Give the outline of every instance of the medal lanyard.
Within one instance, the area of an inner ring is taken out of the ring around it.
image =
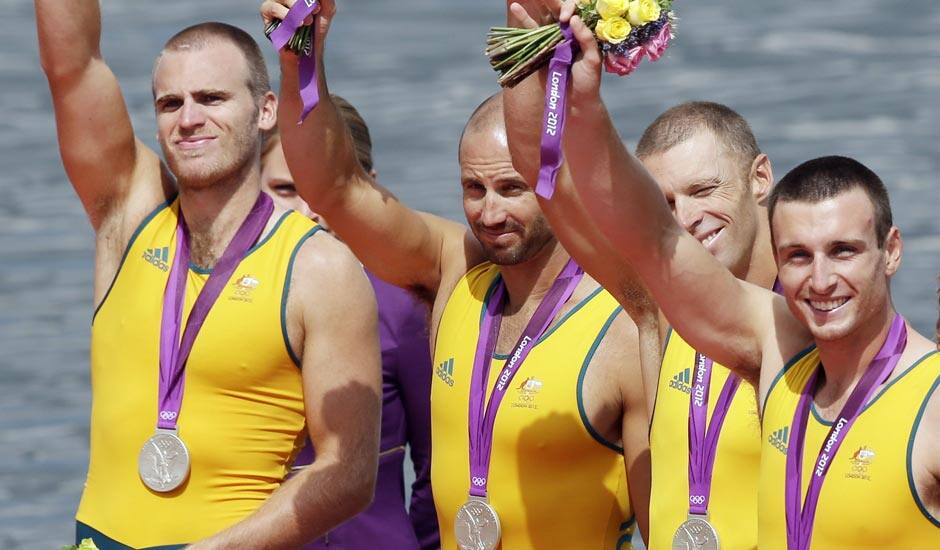
[[[189,232],[180,206],[176,231],[177,248],[173,264],[167,282],[164,295],[160,339],[160,366],[157,428],[175,431],[183,397],[185,366],[197,335],[213,305],[244,255],[258,239],[274,209],[273,201],[262,191],[254,205],[225,250],[196,299],[186,323],[181,340],[180,333],[187,275],[190,261]]]
[[[740,385],[741,379],[730,373],[721,390],[712,415],[711,423],[706,425],[713,360],[700,353],[696,353],[693,368],[695,373],[690,398],[689,422],[688,426],[689,456],[688,476],[689,482],[689,514],[707,516],[712,478],[719,436],[734,396]],[[778,294],[782,294],[782,287],[776,278],[772,290]]]
[[[786,500],[787,546],[789,550],[808,550],[811,540],[816,509],[823,482],[835,456],[853,424],[877,389],[888,379],[898,363],[907,343],[907,332],[904,319],[897,313],[884,343],[856,385],[832,426],[820,450],[808,485],[805,502],[801,502],[802,469],[803,455],[810,405],[821,368],[817,366],[802,390],[792,423],[793,433],[786,457]]]
[[[715,406],[710,423],[706,426],[706,422],[710,381],[713,361],[702,354],[696,353],[695,358],[693,386],[691,391],[688,429],[689,453],[688,477],[689,481],[689,514],[707,515],[713,471],[719,435],[734,396],[740,384],[740,378],[731,374],[726,380]]]
[[[583,276],[583,272],[573,259],[567,263],[538,307],[515,345],[498,378],[488,403],[484,403],[491,362],[498,338],[506,294],[503,280],[498,281],[487,305],[481,325],[473,366],[470,391],[469,414],[470,490],[471,496],[486,497],[494,425],[497,411],[510,383],[532,348],[570,297]]]

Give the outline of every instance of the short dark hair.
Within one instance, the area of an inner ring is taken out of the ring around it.
[[[893,225],[893,218],[887,189],[880,178],[871,170],[856,160],[841,156],[826,156],[804,162],[787,173],[776,185],[771,192],[768,203],[768,217],[772,221],[776,205],[780,202],[792,202],[796,201],[817,203],[857,188],[863,189],[873,204],[876,237],[879,248],[883,247],[889,231]]]
[[[183,29],[170,38],[164,46],[163,51],[179,50],[188,47],[200,48],[217,39],[226,40],[236,46],[242,53],[246,61],[249,72],[249,79],[247,83],[250,92],[255,99],[259,99],[271,89],[267,68],[261,51],[256,41],[245,31],[235,26],[219,22],[204,22]]]
[[[745,176],[749,173],[751,165],[756,157],[761,154],[757,141],[747,121],[733,109],[722,104],[706,101],[691,101],[674,106],[661,114],[646,128],[637,145],[636,155],[641,158],[662,153],[689,139],[699,131],[707,130],[717,137],[726,150],[738,155]]]

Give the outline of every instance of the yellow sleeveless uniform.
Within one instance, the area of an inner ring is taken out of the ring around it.
[[[621,309],[609,294],[599,289],[578,304],[539,339],[510,384],[495,421],[488,495],[502,522],[502,548],[514,550],[530,548],[629,549],[633,525],[621,448],[600,438],[587,421],[582,406],[582,379],[600,342]],[[487,262],[469,271],[454,290],[443,312],[437,335],[431,397],[432,419],[432,488],[440,526],[442,549],[455,549],[454,521],[457,510],[467,499],[469,492],[468,415],[471,374],[483,311],[499,272],[497,267]],[[493,358],[486,395],[488,400],[506,356]]]
[[[160,206],[141,224],[128,246],[118,272],[93,321],[91,351],[92,400],[89,469],[76,520],[121,543],[135,548],[193,542],[230,526],[256,510],[281,483],[306,436],[301,370],[288,345],[284,323],[284,308],[294,256],[301,243],[320,228],[294,211],[283,214],[270,234],[248,252],[217,299],[197,337],[186,368],[184,393],[178,426],[180,436],[189,448],[192,465],[188,481],[175,491],[163,494],[150,491],[138,477],[138,452],[156,427],[161,317],[164,290],[176,250],[177,201]],[[191,265],[186,284],[184,322],[209,274]]]
[[[652,475],[649,546],[651,550],[667,550],[672,548],[673,537],[680,524],[688,518],[689,410],[696,351],[674,331],[670,330],[667,338],[657,390],[650,435]],[[754,387],[742,381],[734,397],[719,436],[712,479],[709,508],[710,520],[719,535],[721,547],[728,550],[752,549],[757,547],[757,490],[760,461],[760,424]],[[715,404],[730,373],[728,369],[716,363],[711,373],[707,420],[710,424]]]
[[[940,548],[940,518],[932,518],[916,495],[911,476],[911,448],[925,405],[940,384],[940,353],[932,352],[923,357],[878,391],[856,420],[834,458],[821,489],[811,543],[811,549],[878,549],[893,548],[909,550]],[[819,364],[818,350],[811,348],[793,359],[772,384],[765,404],[760,487],[760,550],[786,549],[785,483],[787,454],[794,429],[791,425],[800,394],[808,378]],[[804,497],[820,449],[832,424],[822,420],[814,406],[808,420],[803,459],[803,476],[801,493]]]

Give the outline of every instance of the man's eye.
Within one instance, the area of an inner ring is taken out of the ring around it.
[[[164,112],[171,112],[178,109],[183,103],[179,100],[172,99],[174,100],[166,100],[159,103],[158,106],[159,111]]]
[[[798,250],[797,251],[793,251],[788,254],[788,259],[793,260],[802,260],[808,258],[809,255],[806,251]]]
[[[711,186],[703,188],[696,190],[692,195],[699,198],[709,196],[714,190],[716,186]]]

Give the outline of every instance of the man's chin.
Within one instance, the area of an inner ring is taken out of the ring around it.
[[[849,319],[839,319],[821,323],[814,319],[807,324],[807,327],[817,342],[828,342],[841,340],[850,335],[855,330],[855,324]]]

